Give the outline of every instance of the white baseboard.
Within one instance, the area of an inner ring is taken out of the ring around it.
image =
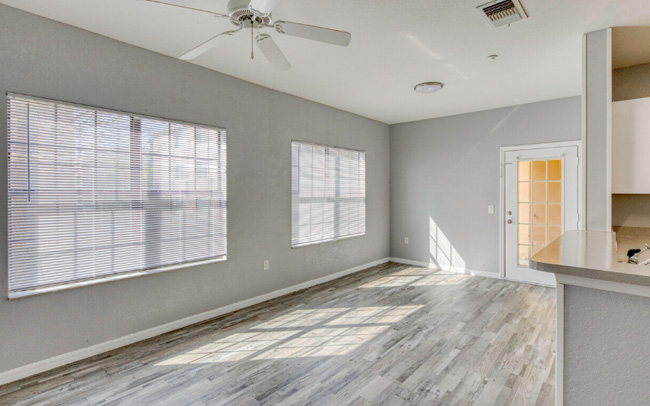
[[[276,298],[324,283],[388,262],[391,258],[385,258],[342,271],[296,285],[222,307],[145,330],[102,343],[63,354],[0,373],[0,385],[6,384],[87,358],[144,340],[194,324],[198,323]]]
[[[406,259],[390,257],[390,261],[398,263],[428,268],[439,269],[443,270],[457,273],[461,274],[465,274],[490,278],[501,279],[498,272],[491,272],[475,270],[464,268],[460,268],[449,265],[439,265],[434,263],[430,263],[419,261],[415,261]]]

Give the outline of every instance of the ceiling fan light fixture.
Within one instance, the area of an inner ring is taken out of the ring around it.
[[[251,0],[247,8],[257,16],[261,17],[265,17],[269,16],[272,11],[280,0]]]
[[[440,90],[444,87],[443,83],[437,82],[426,82],[418,84],[414,87],[414,89],[417,93],[428,94],[434,93]]]

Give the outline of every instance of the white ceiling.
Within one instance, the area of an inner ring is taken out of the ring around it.
[[[292,70],[282,72],[273,70],[261,56],[251,62],[246,35],[231,38],[224,44],[193,61],[199,65],[258,84],[391,124],[463,113],[576,95],[581,93],[582,34],[606,27],[648,25],[650,21],[650,0],[521,0],[530,18],[508,26],[491,29],[474,8],[488,0],[282,0],[273,12],[274,18],[350,31],[353,35],[350,47],[343,48],[271,33],[292,64]],[[176,58],[215,34],[233,27],[227,20],[196,12],[135,0],[0,0],[2,3]],[[224,13],[227,0],[169,0],[177,3]],[[426,95],[415,93],[412,86],[422,81],[442,81],[446,87],[436,94]],[[492,62],[486,58],[490,53],[501,56]]]

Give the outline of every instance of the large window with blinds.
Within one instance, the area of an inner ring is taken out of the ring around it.
[[[366,234],[366,223],[365,152],[302,142],[292,141],[292,247],[298,247]]]
[[[226,130],[10,94],[8,100],[8,283],[9,298],[174,268],[189,264],[201,263],[224,259],[226,254]]]

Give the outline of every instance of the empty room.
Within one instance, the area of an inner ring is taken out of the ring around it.
[[[375,0],[0,0],[0,295],[0,405],[241,405],[648,406],[650,394],[650,4],[647,0]]]

